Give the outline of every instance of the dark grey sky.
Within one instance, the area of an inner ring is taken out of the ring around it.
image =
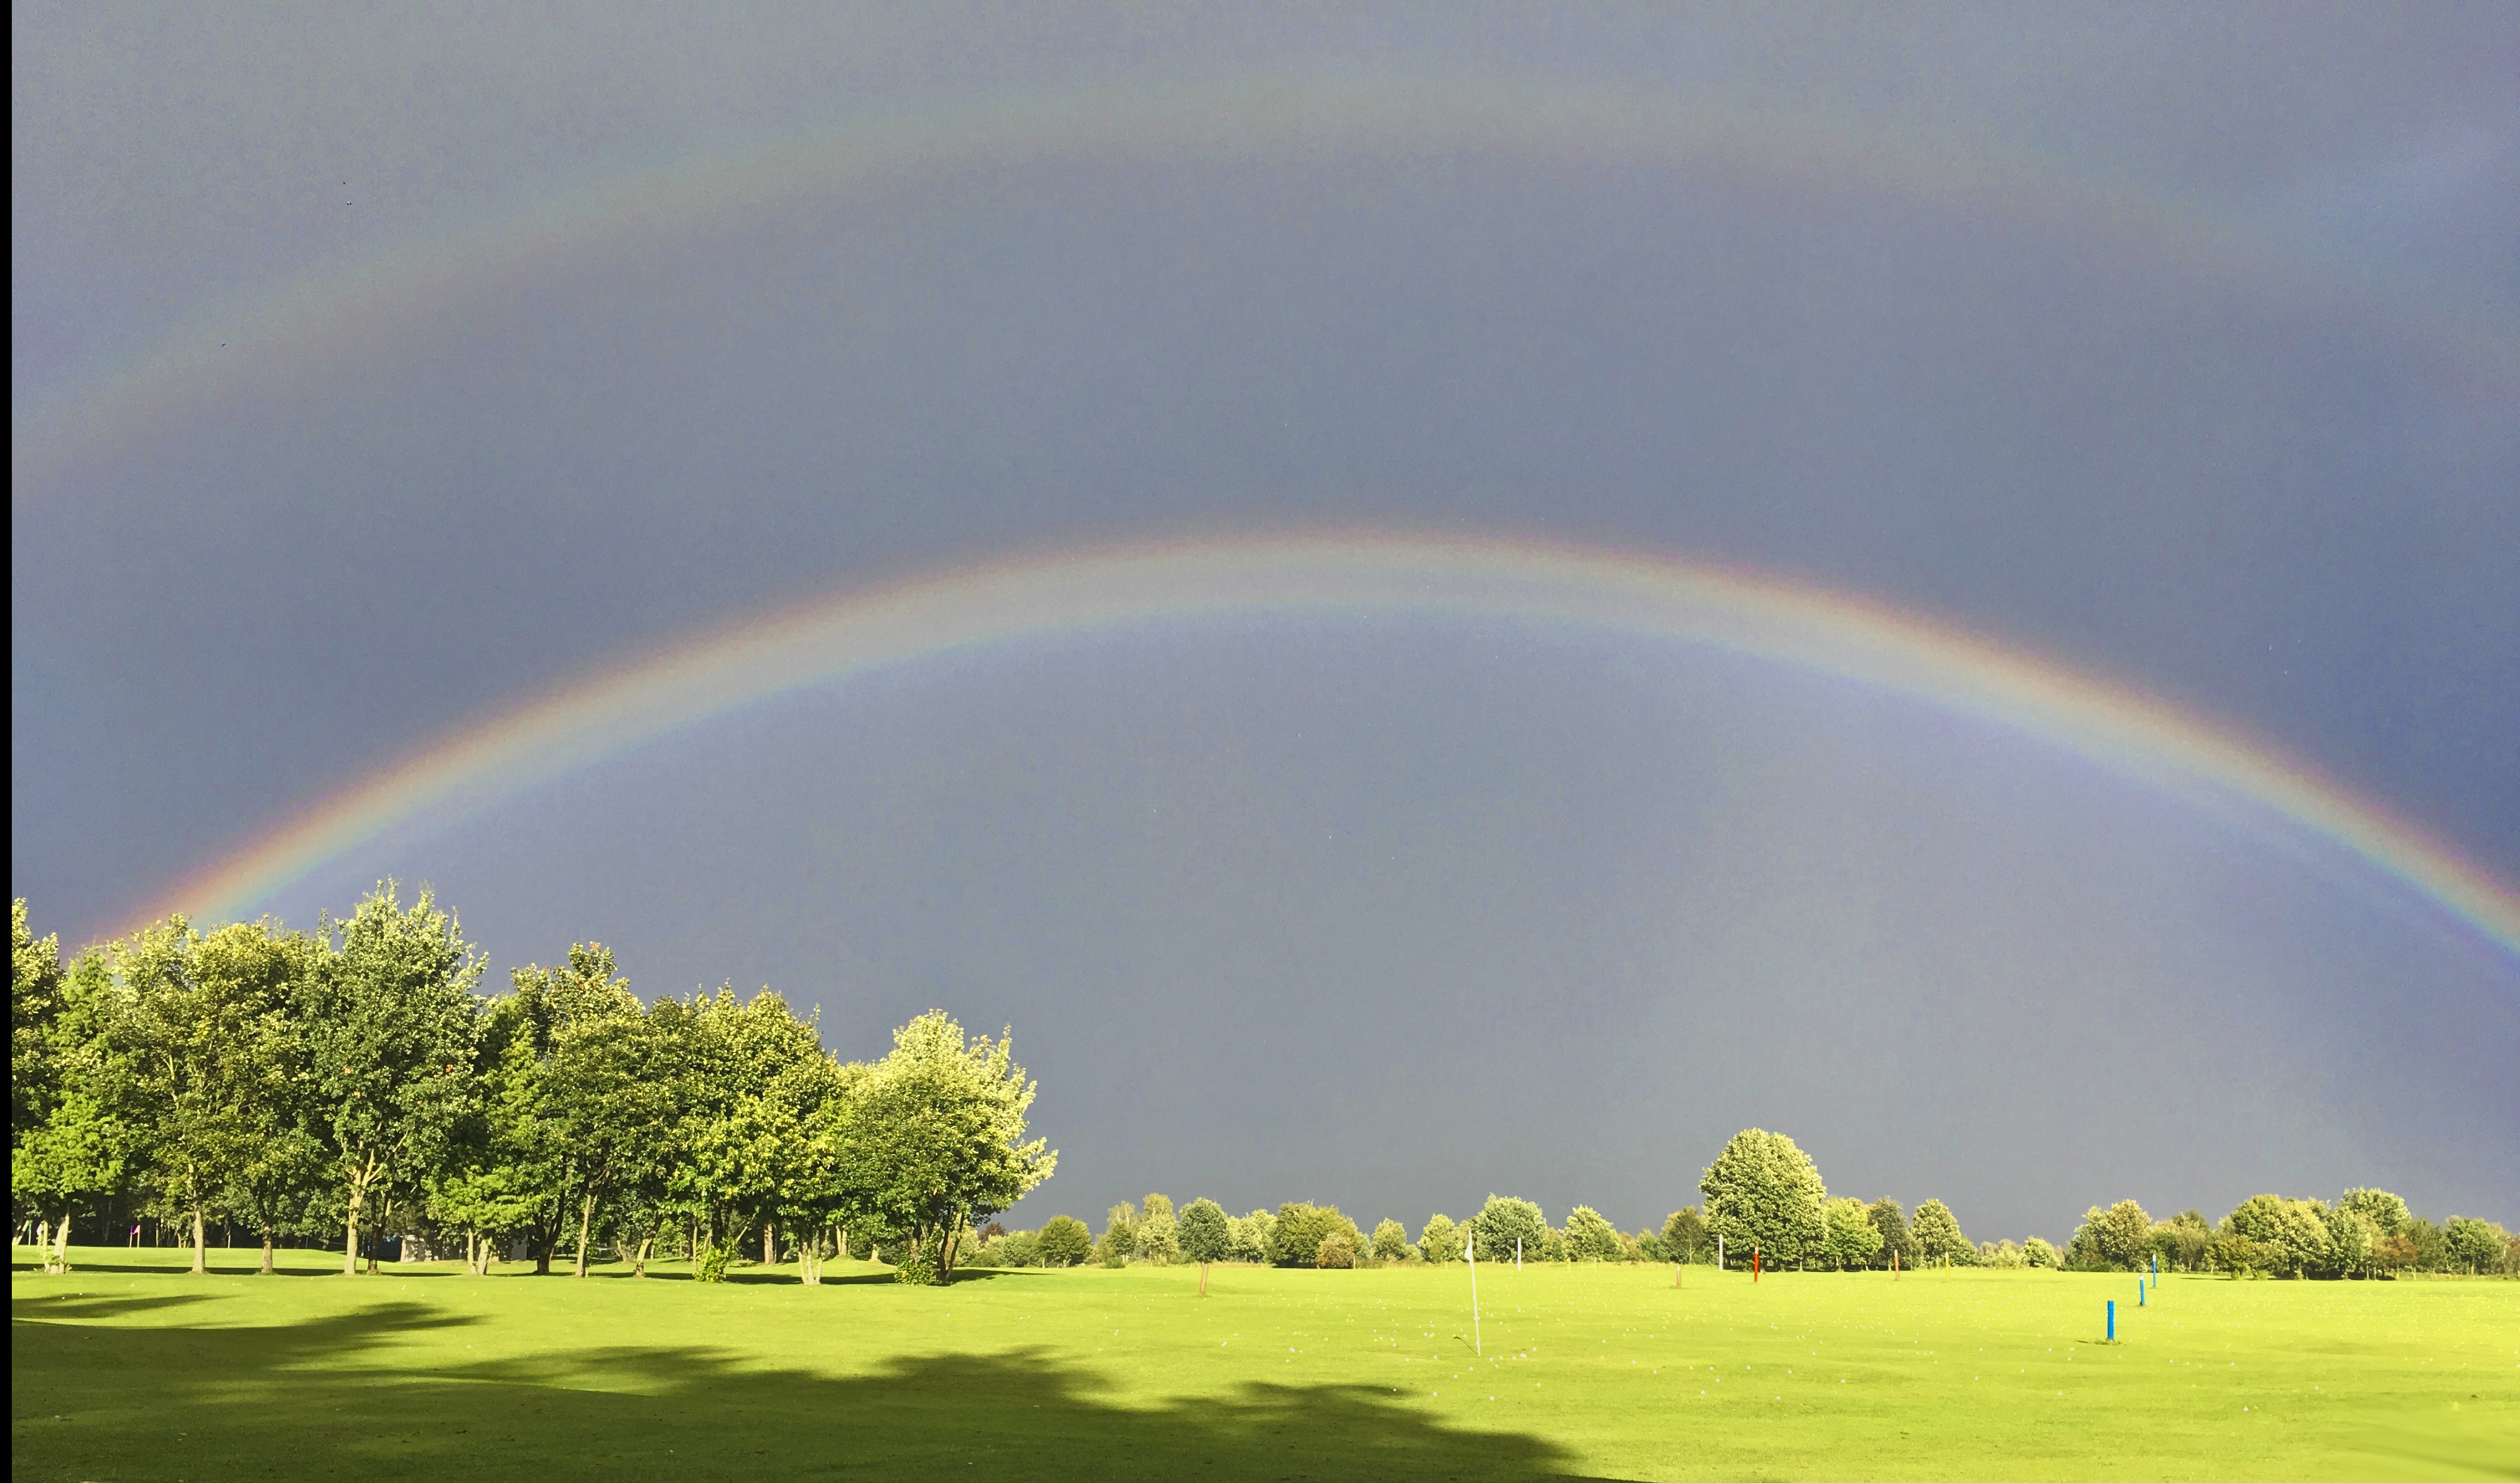
[[[2510,879],[2520,864],[2520,24],[2505,8],[1800,11],[1790,20],[1428,9],[900,13],[710,8],[623,26],[610,10],[460,8],[261,18],[22,6],[13,16],[13,405],[22,477],[13,499],[13,881],[46,926],[90,935],[308,799],[578,672],[760,608],[964,559],[1112,537],[1364,524],[1526,534],[1744,563],[1948,618],[2272,741]],[[1479,622],[1183,624],[985,652],[707,724],[444,830],[383,840],[267,904],[298,921],[388,871],[436,882],[503,966],[610,940],[643,989],[772,983],[857,1054],[930,1002],[1018,1033],[1063,1170],[1036,1202],[1082,1213],[1152,1187],[1248,1205],[1309,1195],[1412,1222],[1501,1190],[1657,1220],[1733,1127],[1794,1131],[1843,1191],[1953,1198],[1973,1235],[2063,1234],[2084,1204],[2131,1192],[2159,1208],[2391,1181],[2422,1204],[2515,1216],[2520,964],[2277,822],[2112,780],[2038,743],[1874,693],[1675,646]],[[946,164],[707,221],[657,221],[404,297],[398,315],[339,299],[318,359],[254,348],[266,305],[324,276],[377,272],[646,171],[738,161],[802,136],[1043,97],[1198,99],[1260,77],[1295,112],[1355,95],[1542,101],[1600,89],[1780,138],[1847,140],[1896,168],[1773,175],[1730,158],[1403,146],[1372,133],[1187,162],[1109,149]],[[166,345],[216,348],[153,418],[82,425],[78,414]],[[1980,171],[2072,209],[1923,188]],[[2166,220],[2215,251],[2147,251]]]

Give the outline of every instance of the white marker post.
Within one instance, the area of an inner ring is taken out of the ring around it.
[[[1514,1258],[1516,1271],[1520,1272],[1522,1265],[1522,1238],[1518,1236],[1515,1239],[1515,1247]]]
[[[1475,1280],[1475,1229],[1470,1232],[1465,1247],[1470,1273],[1470,1283],[1473,1311],[1474,1340],[1474,1352],[1483,1357],[1483,1348],[1479,1335],[1479,1323]]]
[[[1725,1270],[1725,1257],[1724,1236],[1719,1233],[1719,1271]]]

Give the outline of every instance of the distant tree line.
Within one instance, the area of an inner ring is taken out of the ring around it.
[[[265,1272],[281,1239],[329,1230],[352,1272],[389,1236],[462,1259],[476,1274],[518,1246],[543,1272],[565,1253],[579,1275],[608,1246],[639,1272],[665,1250],[690,1259],[702,1280],[719,1279],[739,1252],[788,1253],[813,1282],[826,1256],[886,1251],[905,1281],[942,1281],[969,1251],[973,1223],[986,1222],[1052,1175],[1057,1155],[1026,1132],[1034,1089],[1004,1037],[971,1039],[939,1011],[898,1028],[890,1055],[869,1063],[839,1061],[822,1050],[816,1023],[768,991],[740,1001],[730,989],[640,1002],[601,945],[572,946],[563,966],[518,968],[505,995],[477,993],[484,963],[427,890],[407,909],[388,881],[342,920],[298,932],[265,920],[199,931],[178,916],[62,963],[57,938],[33,935],[22,899],[13,902],[12,1187],[15,1223],[43,1246],[48,1271],[66,1268],[71,1227],[113,1208],[184,1230],[201,1272],[210,1223],[244,1225],[260,1238]]]
[[[1971,1266],[2130,1271],[2158,1259],[2163,1269],[2242,1276],[2378,1277],[2404,1272],[2520,1273],[2520,1242],[2487,1220],[2455,1218],[2439,1227],[2411,1216],[2399,1196],[2372,1190],[2352,1191],[2333,1205],[2260,1194],[2216,1225],[2192,1211],[2155,1223],[2132,1200],[2093,1210],[2062,1248],[2041,1237],[1972,1243],[1944,1200],[1926,1199],[1911,1214],[1896,1200],[1830,1197],[1812,1159],[1784,1135],[1750,1128],[1734,1136],[1700,1179],[1701,1203],[1673,1212],[1658,1231],[1621,1232],[1596,1209],[1579,1204],[1555,1227],[1533,1201],[1493,1193],[1473,1217],[1430,1216],[1413,1241],[1399,1220],[1383,1219],[1370,1235],[1334,1206],[1296,1201],[1236,1217],[1205,1197],[1179,1208],[1161,1192],[1109,1209],[1101,1237],[1062,1215],[1036,1232],[988,1229],[973,1261],[991,1267],[1223,1261],[1326,1268],[1465,1261],[1530,1262],[1748,1263],[1754,1254],[1772,1270],[1836,1270]]]

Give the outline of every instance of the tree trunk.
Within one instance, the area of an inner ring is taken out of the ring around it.
[[[345,1227],[345,1244],[344,1275],[356,1276],[360,1239],[360,1214],[364,1193],[364,1180],[353,1180],[349,1187]]]
[[[193,1257],[191,1270],[193,1275],[205,1275],[205,1219],[203,1210],[197,1204],[193,1209]]]
[[[574,1275],[581,1280],[587,1276],[588,1256],[587,1252],[592,1211],[595,1205],[595,1196],[591,1191],[581,1198],[581,1218],[577,1240]]]
[[[645,1267],[653,1244],[652,1234],[642,1237],[639,1243],[634,1260],[633,1278],[645,1279]]]
[[[270,1230],[266,1229],[261,1232],[260,1256],[258,1275],[272,1275],[274,1271],[274,1236]]]
[[[766,1222],[763,1235],[763,1249],[762,1262],[765,1268],[776,1266],[776,1228],[774,1222]]]

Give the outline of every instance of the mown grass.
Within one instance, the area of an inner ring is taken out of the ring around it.
[[[720,1286],[663,1280],[466,1277],[451,1267],[403,1268],[347,1280],[320,1253],[291,1253],[287,1275],[251,1277],[252,1252],[222,1253],[204,1279],[183,1273],[182,1252],[74,1249],[71,1275],[42,1277],[21,1250],[13,1282],[13,1468],[29,1480],[867,1476],[1163,1477],[2073,1478],[2520,1477],[2520,1283],[2170,1281],[2138,1311],[2134,1279],[2031,1273],[1745,1277],[1663,1268],[1480,1268],[1481,1353],[1473,1352],[1466,1275],[1459,1268],[1300,1273],[1220,1266],[1203,1300],[1192,1268],[977,1274],[946,1290],[906,1288],[853,1265],[817,1289],[756,1268]],[[2102,1302],[2119,1299],[2120,1344],[2101,1343]]]

